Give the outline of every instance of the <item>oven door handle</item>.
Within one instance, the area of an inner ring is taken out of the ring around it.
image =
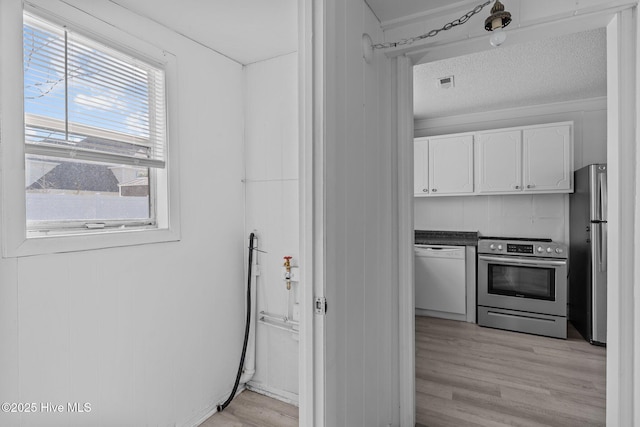
[[[529,266],[548,267],[552,267],[556,266],[559,267],[566,266],[567,263],[566,260],[546,260],[542,261],[538,260],[520,259],[516,261],[510,258],[479,255],[478,258],[480,260],[494,262],[503,264],[508,265],[524,265]]]

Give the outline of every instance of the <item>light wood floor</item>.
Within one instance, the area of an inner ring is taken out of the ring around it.
[[[474,324],[417,316],[416,321],[416,407],[418,427],[463,426],[605,426],[605,348],[590,345],[570,326],[568,341],[480,327]]]
[[[580,427],[605,426],[605,348],[590,345],[570,326],[568,341],[480,327],[474,324],[417,316],[416,321],[416,427],[511,426],[527,426]],[[244,391],[221,413],[215,414],[203,423],[200,427],[298,427],[298,408],[250,391]]]
[[[234,399],[224,411],[213,415],[203,423],[199,427],[298,427],[298,408],[292,405],[255,393],[251,391],[245,390]]]

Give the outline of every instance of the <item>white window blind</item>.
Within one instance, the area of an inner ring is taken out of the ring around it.
[[[166,127],[164,73],[161,68],[84,37],[63,27],[25,13],[23,30],[24,66],[25,152],[31,155],[54,157],[153,168],[165,168]]]

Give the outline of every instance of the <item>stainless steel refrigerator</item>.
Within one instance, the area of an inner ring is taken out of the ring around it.
[[[593,164],[575,171],[574,182],[574,192],[570,197],[570,219],[569,320],[587,341],[597,345],[605,345],[607,338],[607,216],[607,164]]]

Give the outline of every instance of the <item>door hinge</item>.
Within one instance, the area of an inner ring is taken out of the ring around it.
[[[326,313],[327,309],[327,305],[326,298],[324,297],[316,297],[314,306],[316,315],[317,314],[323,315]]]

